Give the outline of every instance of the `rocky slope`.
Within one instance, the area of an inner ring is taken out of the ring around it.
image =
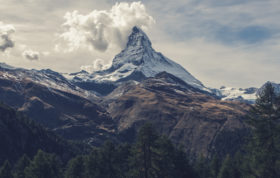
[[[7,159],[13,162],[17,161],[23,154],[27,154],[30,158],[35,155],[39,149],[49,152],[55,153],[60,156],[61,160],[66,160],[77,154],[79,149],[76,149],[74,145],[69,144],[68,142],[61,139],[51,132],[47,131],[33,122],[29,119],[22,115],[18,113],[14,110],[4,105],[0,104],[0,138],[1,142],[0,153],[0,166]]]
[[[33,71],[21,69],[14,69],[0,68],[0,101],[5,103],[28,116],[35,121],[52,130],[59,134],[65,138],[75,140],[81,140],[96,145],[102,144],[107,137],[113,138],[112,133],[114,130],[114,125],[110,117],[103,108],[94,103],[96,97],[90,97],[94,94],[87,95],[87,92],[83,93],[81,89],[73,85],[63,78],[59,78],[60,75],[53,73],[56,75],[52,77],[49,71],[46,75],[40,71]],[[44,84],[54,80],[55,81],[53,85]]]
[[[223,156],[228,153],[234,153],[239,147],[244,140],[248,129],[244,122],[245,116],[248,110],[249,106],[244,103],[227,101],[222,101],[212,96],[205,92],[191,86],[187,84],[182,80],[170,74],[164,72],[159,74],[153,78],[149,78],[139,83],[127,83],[122,85],[114,92],[107,96],[103,103],[108,107],[108,111],[112,117],[118,124],[118,133],[123,136],[125,140],[133,140],[133,137],[141,125],[145,122],[149,122],[153,124],[160,133],[168,136],[174,143],[178,145],[182,144],[191,156],[202,154],[210,157],[212,153],[217,152]]]

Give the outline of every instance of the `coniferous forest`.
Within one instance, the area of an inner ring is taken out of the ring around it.
[[[263,92],[259,94],[256,104],[252,106],[246,122],[251,128],[247,141],[238,152],[233,155],[228,155],[225,157],[219,157],[217,153],[208,159],[202,155],[196,157],[196,159],[189,159],[183,148],[178,145],[174,145],[167,137],[158,135],[156,131],[151,124],[147,123],[142,126],[134,143],[125,143],[119,144],[108,141],[101,147],[83,149],[70,156],[66,158],[59,152],[52,152],[51,149],[44,151],[40,149],[31,157],[24,153],[17,161],[8,158],[2,165],[0,171],[0,178],[105,178],[206,178],[276,178],[280,177],[280,98],[274,93],[274,89],[272,85],[267,85]],[[40,132],[32,127],[34,132]],[[6,147],[2,144],[1,147]]]

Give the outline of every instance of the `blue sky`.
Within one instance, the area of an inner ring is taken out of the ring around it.
[[[150,38],[155,49],[184,67],[207,86],[216,87],[223,85],[237,87],[259,86],[268,80],[280,83],[280,22],[280,0],[274,0],[183,0],[175,0],[171,1],[165,0],[145,0],[140,2],[146,9],[145,14],[153,18],[154,22],[150,24],[141,19],[136,22],[147,27],[145,30]],[[15,47],[0,53],[0,62],[5,62],[12,65],[30,68],[49,68],[63,72],[74,72],[80,70],[81,66],[92,65],[93,61],[97,59],[108,65],[112,59],[121,49],[122,45],[118,45],[114,36],[110,36],[112,43],[111,47],[102,51],[93,48],[89,50],[82,43],[77,44],[83,47],[65,52],[62,48],[67,46],[63,45],[56,51],[55,46],[59,43],[69,43],[69,41],[61,41],[58,36],[66,32],[61,24],[65,23],[64,15],[68,12],[78,11],[78,15],[87,15],[96,9],[99,13],[102,10],[109,12],[117,1],[111,0],[104,1],[98,0],[59,0],[55,1],[43,0],[12,0],[8,1],[0,0],[0,21],[5,24],[10,24],[15,27],[15,31],[11,36],[15,42]],[[128,32],[127,28],[121,28],[122,39]],[[33,56],[35,60],[28,60],[28,56],[22,54],[29,54],[29,58]],[[36,61],[36,53],[41,57]],[[135,1],[124,1],[130,4]]]

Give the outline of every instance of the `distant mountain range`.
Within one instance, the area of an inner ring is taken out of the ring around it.
[[[116,142],[132,142],[140,126],[147,121],[155,126],[159,133],[167,135],[177,145],[181,144],[191,156],[203,155],[208,156],[217,151],[222,155],[235,152],[242,143],[249,129],[244,122],[251,103],[256,99],[256,94],[262,91],[262,88],[237,89],[224,87],[213,89],[205,86],[180,65],[162,55],[154,50],[148,37],[140,28],[134,27],[130,35],[125,49],[113,59],[112,66],[107,69],[90,73],[85,71],[69,74],[63,74],[50,70],[30,70],[12,67],[2,63],[0,65],[0,100],[20,112],[25,114],[33,120],[67,139],[81,141],[96,146],[101,145],[105,140],[110,139]],[[276,91],[280,93],[280,85],[273,83]]]

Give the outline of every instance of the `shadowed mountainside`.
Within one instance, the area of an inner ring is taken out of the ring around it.
[[[139,128],[145,122],[149,122],[153,124],[160,133],[166,135],[177,145],[182,144],[190,155],[197,155],[202,154],[205,156],[211,156],[211,153],[217,152],[222,156],[228,153],[234,153],[243,142],[249,128],[244,123],[244,118],[248,110],[249,106],[243,103],[226,101],[222,101],[204,92],[192,87],[181,80],[170,74],[164,72],[159,74],[154,78],[150,78],[138,84],[127,83],[119,87],[116,92],[109,95],[103,103],[108,106],[108,111],[117,123],[118,131],[126,140],[133,140],[133,136]],[[122,95],[117,94],[122,93]]]
[[[40,126],[33,121],[5,105],[0,104],[0,138],[1,142],[0,153],[0,165],[7,159],[13,162],[17,161],[23,154],[27,154],[29,157],[33,157],[37,153],[38,149],[57,154],[63,161],[67,161],[81,151],[83,151],[83,147],[80,145],[71,144],[57,136],[53,133]]]
[[[17,81],[15,80],[0,78],[0,101],[2,101],[6,104],[25,114],[33,120],[54,131],[65,138],[73,140],[80,140],[95,145],[101,145],[105,140],[109,138],[113,139],[112,132],[114,132],[114,125],[111,118],[106,112],[106,111],[96,104],[84,98],[77,95],[56,89],[46,87],[46,86],[36,83],[30,80],[24,80]]]

